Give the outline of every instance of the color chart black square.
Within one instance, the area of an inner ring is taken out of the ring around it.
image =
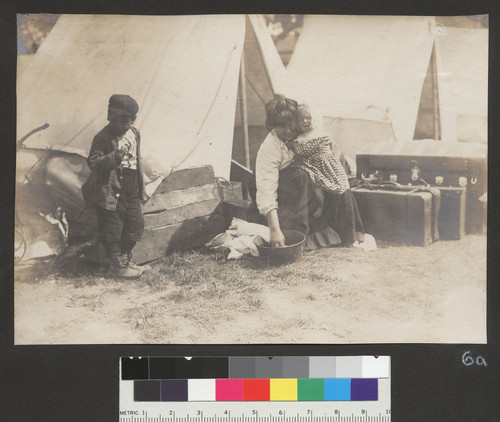
[[[158,380],[138,380],[134,382],[134,401],[141,402],[155,402],[161,400],[161,382]]]
[[[225,357],[218,357],[216,358],[207,357],[203,358],[203,362],[202,366],[203,374],[202,378],[229,378],[229,358]]]
[[[121,380],[134,380],[149,379],[149,357],[144,357],[140,358],[136,357],[131,358],[129,357],[121,357]]]
[[[150,379],[189,379],[212,378],[228,378],[229,372],[228,364],[230,360],[226,357],[217,358],[203,357],[195,357],[188,359],[181,357],[166,358],[162,357],[152,357],[150,360],[150,371],[149,375]]]

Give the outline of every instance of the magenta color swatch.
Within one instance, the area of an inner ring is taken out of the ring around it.
[[[243,401],[243,379],[216,379],[216,401]]]

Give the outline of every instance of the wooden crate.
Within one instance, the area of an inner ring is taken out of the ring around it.
[[[172,173],[162,182],[154,194],[146,203],[143,208],[145,223],[145,231],[142,239],[133,250],[134,260],[138,263],[145,263],[162,257],[175,250],[183,250],[202,245],[212,239],[216,234],[224,232],[226,228],[219,189],[211,166],[206,166],[180,170]]]
[[[242,182],[236,181],[227,181],[218,179],[219,190],[220,194],[223,201],[238,201],[243,199]]]
[[[195,218],[178,223],[156,228],[145,230],[142,240],[137,245],[133,252],[134,260],[139,264],[151,261],[165,256],[169,253],[178,250],[185,250],[193,247],[200,246],[208,242],[217,234],[225,231],[225,224],[224,217],[220,211],[211,215],[202,217]]]

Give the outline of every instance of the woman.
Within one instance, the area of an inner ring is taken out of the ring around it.
[[[292,165],[295,154],[293,150],[287,146],[299,135],[298,124],[301,118],[298,102],[277,94],[266,106],[266,126],[270,132],[259,149],[256,164],[256,179],[257,191],[256,200],[260,213],[266,216],[270,230],[271,246],[284,246],[283,229],[295,229],[307,235],[306,249],[342,244],[352,244],[356,241],[362,241],[364,231],[356,204],[351,191],[347,190],[342,193],[325,192],[323,207],[315,194],[315,186],[308,172],[302,168]],[[322,207],[320,215],[314,216],[315,212]]]

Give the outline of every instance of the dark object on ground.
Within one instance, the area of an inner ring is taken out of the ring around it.
[[[282,231],[285,238],[285,246],[278,248],[264,244],[260,246],[258,244],[257,247],[259,252],[259,256],[265,260],[270,264],[275,265],[280,265],[297,261],[302,256],[305,242],[305,235],[299,231],[293,230],[284,230]]]
[[[440,187],[441,195],[441,209],[439,215],[439,226],[440,238],[444,240],[460,240],[465,234],[466,195],[466,187]]]
[[[223,208],[224,214],[226,221],[227,226],[231,225],[233,218],[238,218],[249,222],[258,224],[267,225],[267,220],[264,216],[260,214],[255,204],[250,200],[241,199],[237,200],[227,200],[223,202]]]

